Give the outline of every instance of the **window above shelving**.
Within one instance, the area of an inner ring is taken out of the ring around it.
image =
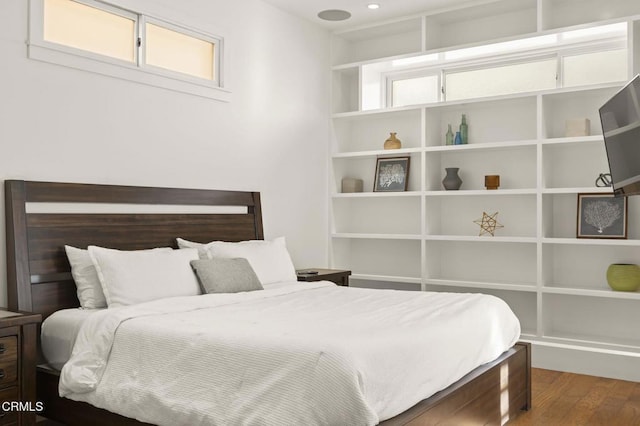
[[[370,110],[496,96],[561,88],[624,81],[628,76],[627,21],[545,34],[456,49],[392,59],[361,65],[361,80],[359,84],[359,110]],[[532,73],[536,75],[535,79],[526,77]],[[535,80],[537,84],[533,86],[527,83]]]

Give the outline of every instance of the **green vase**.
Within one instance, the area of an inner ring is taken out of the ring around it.
[[[454,143],[453,139],[454,139],[453,133],[452,131],[451,124],[449,124],[448,127],[448,129],[446,133],[445,140],[446,145],[453,145]]]
[[[468,144],[468,125],[466,121],[466,115],[462,113],[462,117],[460,126],[461,144]]]
[[[640,286],[640,267],[635,264],[611,264],[608,268],[606,274],[608,284],[613,290],[620,291],[637,291]]]

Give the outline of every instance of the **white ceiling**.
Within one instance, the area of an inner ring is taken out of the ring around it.
[[[416,14],[427,11],[448,8],[467,3],[478,3],[467,0],[263,0],[288,12],[318,24],[325,28],[332,30],[339,30],[356,27],[380,21]],[[326,21],[317,17],[318,12],[328,9],[338,9],[345,10],[351,13],[351,18],[345,21],[335,22]],[[379,9],[371,10],[366,7],[370,3],[376,3],[380,5]]]

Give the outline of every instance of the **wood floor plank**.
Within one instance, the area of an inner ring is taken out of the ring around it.
[[[532,369],[532,409],[509,422],[509,426],[628,426],[640,426],[640,383],[539,369]]]
[[[561,418],[560,422],[569,426],[583,426],[588,424],[589,419],[598,408],[609,395],[610,387],[602,384],[602,380],[598,380],[594,386],[590,389],[588,393],[581,398],[571,411]]]

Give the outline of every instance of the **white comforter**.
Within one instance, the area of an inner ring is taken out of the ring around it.
[[[519,321],[501,299],[486,295],[374,290],[338,287],[326,282],[287,285],[248,293],[207,295],[166,299],[132,306],[106,310],[91,316],[80,331],[72,356],[61,372],[60,394],[142,421],[163,425],[371,425],[392,417],[447,386],[478,366],[494,359],[516,342],[520,333]]]

